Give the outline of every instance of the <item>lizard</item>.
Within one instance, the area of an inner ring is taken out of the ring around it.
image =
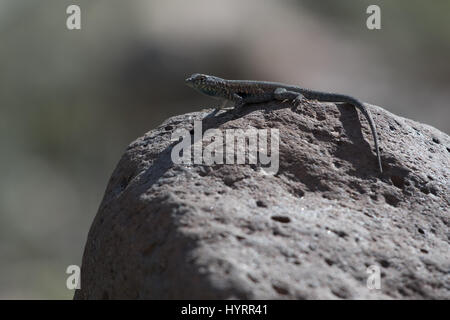
[[[347,95],[334,93],[317,91],[303,88],[298,86],[284,84],[277,82],[246,80],[228,80],[209,75],[195,73],[184,81],[187,85],[208,96],[225,101],[222,107],[223,109],[228,101],[234,102],[235,109],[241,108],[245,104],[268,102],[274,100],[284,101],[288,100],[293,102],[296,107],[306,99],[324,102],[339,102],[348,103],[352,105],[362,113],[368,121],[372,134],[375,146],[379,169],[381,175],[383,172],[380,154],[378,137],[375,125],[370,113],[364,104],[355,98]]]

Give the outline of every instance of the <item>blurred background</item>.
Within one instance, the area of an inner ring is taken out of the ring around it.
[[[396,1],[330,0],[271,1],[267,0],[188,1],[178,0],[88,0],[84,1],[44,0],[0,0],[0,299],[71,299],[74,293],[66,288],[66,266],[73,264],[80,265],[87,234],[112,171],[129,143],[171,116],[218,105],[217,101],[201,96],[184,85],[184,78],[196,72],[236,79],[270,80],[302,85],[308,88],[351,94],[369,103],[379,105],[391,112],[450,132],[450,18],[450,1],[400,0]],[[371,31],[366,28],[366,9],[371,3],[381,6],[382,29]],[[66,9],[71,3],[81,6],[81,30],[68,30]]]

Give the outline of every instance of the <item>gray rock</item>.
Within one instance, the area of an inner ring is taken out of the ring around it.
[[[87,239],[82,265],[81,289],[76,291],[74,299],[392,299],[450,299],[450,182],[450,137],[435,128],[396,116],[379,107],[369,105],[379,133],[384,171],[382,177],[378,172],[371,134],[366,120],[350,105],[309,102],[294,110],[289,104],[271,103],[246,107],[239,111],[222,111],[212,116],[210,110],[172,117],[130,145],[113,173]],[[260,165],[176,165],[171,162],[171,134],[178,128],[192,129],[193,121],[203,119],[203,128],[278,128],[280,133],[280,166],[277,175],[264,175]],[[381,269],[381,290],[367,288],[367,268],[374,265]]]

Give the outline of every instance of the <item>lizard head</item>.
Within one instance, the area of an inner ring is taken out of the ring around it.
[[[189,77],[185,81],[188,86],[193,88],[206,95],[215,97],[220,99],[221,93],[222,86],[220,85],[224,83],[224,79],[216,77],[203,74],[193,74]]]

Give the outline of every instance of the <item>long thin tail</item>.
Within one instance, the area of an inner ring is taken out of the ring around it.
[[[304,94],[306,98],[311,99],[316,99],[320,101],[329,102],[340,102],[349,103],[358,109],[366,118],[369,123],[373,137],[376,150],[376,152],[380,173],[383,173],[380,154],[378,141],[378,137],[374,122],[368,109],[358,100],[350,96],[339,94],[331,94],[322,92],[318,92],[310,90],[306,90],[301,94]]]
[[[382,174],[383,172],[380,153],[379,148],[378,137],[374,122],[372,118],[370,113],[364,105],[364,104],[355,99],[354,98],[352,104],[362,112],[368,121],[372,132],[373,137],[376,150],[377,157],[380,173]]]

